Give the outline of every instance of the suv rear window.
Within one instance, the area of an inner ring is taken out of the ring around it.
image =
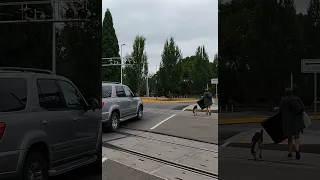
[[[123,86],[115,86],[116,92],[117,97],[126,97],[126,94],[124,90]]]
[[[0,112],[20,111],[25,109],[27,101],[27,80],[22,78],[0,78]]]
[[[106,98],[111,97],[112,93],[112,86],[108,85],[106,86],[102,86],[102,98]]]
[[[61,93],[58,88],[55,80],[45,79],[40,79],[36,82],[38,82],[38,92],[39,102],[41,107],[46,110],[57,110],[66,108],[66,104],[65,103],[62,99],[62,97]]]

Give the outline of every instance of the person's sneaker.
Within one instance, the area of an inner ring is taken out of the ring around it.
[[[290,153],[286,156],[289,158],[292,158],[292,153]]]
[[[300,153],[299,151],[296,151],[296,159],[299,160],[301,158]]]

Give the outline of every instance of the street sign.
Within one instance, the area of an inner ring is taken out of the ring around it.
[[[211,84],[218,84],[218,78],[214,78],[212,79],[211,80]]]
[[[301,72],[304,73],[320,73],[320,59],[302,59],[301,62]]]
[[[301,72],[304,73],[313,73],[314,75],[314,115],[316,119],[317,117],[317,73],[320,73],[320,59],[302,59],[301,62]]]

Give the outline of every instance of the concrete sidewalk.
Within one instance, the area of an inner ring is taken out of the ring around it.
[[[260,161],[275,163],[279,163],[291,165],[298,165],[316,167],[320,168],[320,154],[308,153],[301,153],[301,158],[300,160],[296,160],[294,155],[293,153],[294,158],[287,158],[287,152],[271,150],[263,150],[262,153],[262,158]],[[254,161],[253,157],[250,153],[250,149],[246,148],[228,147],[219,147],[219,158],[230,158],[246,160],[250,161]]]
[[[196,104],[198,103],[193,103],[195,104],[192,104],[183,109],[183,111],[193,111],[193,107],[197,105],[198,106],[198,112],[206,112],[206,111],[205,109],[201,110],[199,107],[200,106]],[[218,113],[218,101],[217,99],[213,99],[213,105],[211,107],[211,112],[216,113]]]
[[[269,150],[264,150],[262,154],[263,158],[259,161],[254,161],[249,149],[245,148],[219,147],[219,179],[222,180],[266,180],[306,180],[319,179],[320,173],[320,155],[316,154],[306,153],[301,153],[301,160],[296,160],[295,157],[291,158],[286,157],[286,152],[282,152]]]

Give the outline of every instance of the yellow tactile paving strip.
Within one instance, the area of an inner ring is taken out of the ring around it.
[[[223,119],[219,120],[219,125],[236,124],[254,123],[260,123],[268,117],[253,117],[251,118],[237,118]],[[320,120],[320,116],[314,117],[316,116],[311,116],[311,119],[314,120]]]
[[[142,102],[145,103],[162,103],[169,104],[184,103],[195,103],[199,100],[162,100],[146,99],[142,99]]]

